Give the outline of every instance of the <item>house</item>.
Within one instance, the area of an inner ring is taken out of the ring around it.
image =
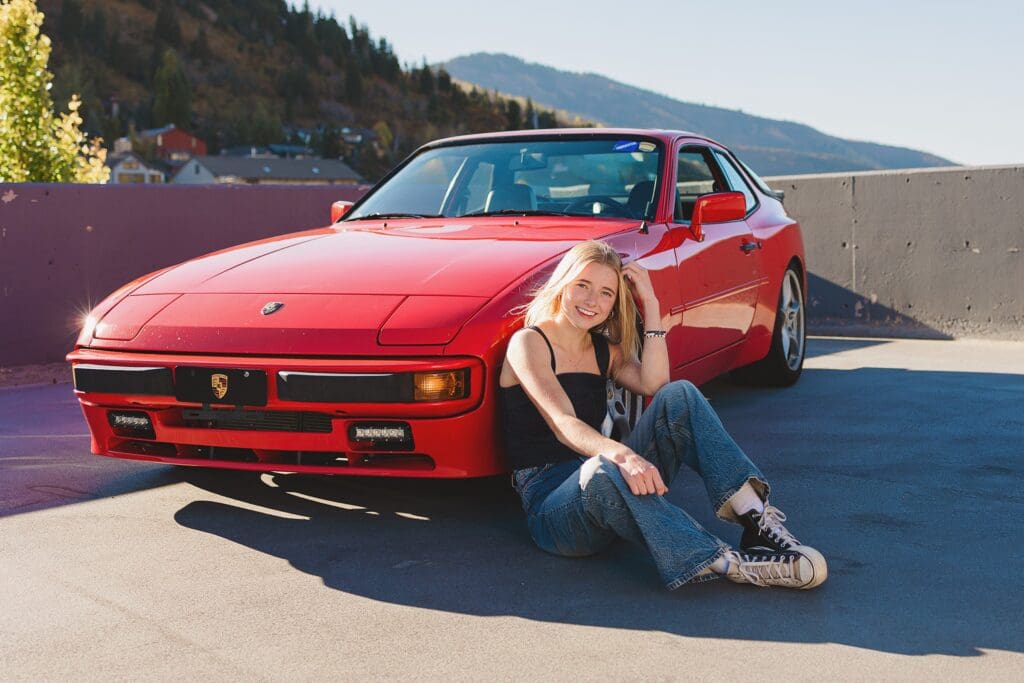
[[[274,154],[268,147],[252,145],[238,145],[230,147],[224,148],[220,150],[220,156],[262,158],[275,158],[279,155]]]
[[[127,152],[107,154],[105,163],[111,170],[110,183],[122,184],[127,183],[135,183],[152,184],[165,182],[165,174],[163,170],[147,163],[135,153],[129,151]]]
[[[282,144],[270,144],[265,146],[247,145],[239,145],[221,149],[220,156],[267,158],[315,158],[314,151],[305,145]]]
[[[135,134],[135,138],[141,147],[150,148],[152,155],[164,160],[173,166],[179,166],[193,156],[202,156],[207,154],[207,146],[204,141],[171,124],[164,127],[144,130]],[[132,151],[132,140],[125,137],[114,141],[114,153],[121,153]]]
[[[341,160],[314,158],[290,159],[246,156],[201,156],[190,159],[174,174],[170,182],[178,184],[213,184],[218,183],[237,184],[361,184],[366,181]]]

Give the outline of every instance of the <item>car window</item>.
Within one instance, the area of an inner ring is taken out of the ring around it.
[[[675,221],[690,222],[697,198],[705,194],[722,191],[723,187],[716,177],[713,167],[709,160],[709,149],[698,147],[686,147],[679,152],[677,162]]]
[[[346,221],[385,215],[404,214],[456,216],[521,212],[560,215],[652,219],[662,163],[662,144],[654,140],[606,135],[588,135],[577,137],[539,136],[535,139],[524,137],[438,147],[424,150],[368,195],[345,217]]]
[[[392,183],[385,183],[373,196],[374,203],[372,207],[364,207],[364,211],[378,211],[388,213],[402,213],[428,215],[435,215],[439,213],[449,188],[465,161],[465,154],[454,153],[440,154],[415,160],[403,170],[403,182],[400,186]],[[376,208],[381,205],[387,208]]]
[[[467,191],[464,209],[461,213],[470,213],[483,211],[486,203],[487,196],[493,185],[493,179],[495,167],[493,163],[482,162],[477,165],[467,184]]]
[[[757,204],[757,200],[752,190],[746,182],[727,156],[715,149],[714,155],[725,177],[727,184],[732,191],[740,192],[744,194],[746,202],[746,212],[749,213]]]
[[[595,196],[611,197],[623,204],[627,203],[632,189],[640,182],[653,181],[657,178],[656,155],[638,152],[624,153],[611,151],[606,153],[580,154],[569,156],[549,155],[545,169],[516,171],[513,176],[515,182],[529,185],[534,188],[540,199],[548,198],[552,200],[579,199]]]
[[[742,168],[746,171],[749,178],[753,180],[754,184],[765,194],[769,196],[775,196],[775,191],[770,188],[761,177],[757,174],[742,160],[734,156],[734,158]]]

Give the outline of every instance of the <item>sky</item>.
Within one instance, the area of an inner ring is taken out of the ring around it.
[[[403,64],[436,63],[475,52],[501,52],[566,71],[591,72],[681,100],[741,110],[749,114],[803,123],[834,136],[913,148],[971,165],[1024,163],[1024,3],[1019,1],[873,0],[845,2],[793,0],[669,1],[648,0],[571,2],[439,0],[420,2],[388,0],[310,0],[310,5],[347,22],[349,14],[368,27],[373,37],[388,39]]]

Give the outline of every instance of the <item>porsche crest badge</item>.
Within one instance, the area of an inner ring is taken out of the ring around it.
[[[228,379],[227,375],[218,373],[211,374],[211,380],[212,392],[217,399],[222,399],[227,394],[228,388]]]
[[[281,302],[268,302],[261,310],[261,315],[270,315],[281,309],[285,304]]]

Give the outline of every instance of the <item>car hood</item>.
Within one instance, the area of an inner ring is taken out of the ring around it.
[[[328,294],[491,296],[525,272],[581,240],[601,237],[637,225],[636,221],[536,218],[513,220],[488,218],[475,220],[367,222],[339,223],[335,228],[309,232],[287,238],[245,245],[181,264],[145,284],[135,294],[232,293],[305,293]]]
[[[173,352],[282,355],[328,355],[373,354],[400,346],[440,346],[449,343],[464,323],[494,295],[581,240],[597,238],[637,226],[637,221],[537,218],[532,217],[340,223],[333,227],[240,246],[186,262],[153,278],[112,309],[96,326],[91,347]],[[264,315],[263,307],[272,301],[283,304],[278,311]]]

